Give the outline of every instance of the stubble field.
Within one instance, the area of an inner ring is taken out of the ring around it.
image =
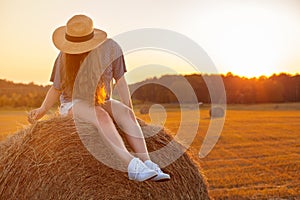
[[[188,152],[201,166],[209,184],[209,190],[211,198],[220,199],[275,199],[279,198],[286,199],[300,199],[300,104],[284,104],[272,105],[240,105],[228,106],[224,127],[220,138],[212,151],[204,159],[199,159],[198,154],[208,127],[210,121],[209,114],[209,107],[205,107],[200,108],[200,120],[198,132]],[[170,109],[167,113],[167,119],[164,125],[174,134],[176,134],[180,125],[181,115],[178,109]],[[137,115],[150,123],[151,120],[148,115]],[[184,112],[193,112],[188,110]]]

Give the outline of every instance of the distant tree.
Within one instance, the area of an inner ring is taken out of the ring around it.
[[[50,86],[42,86],[36,85],[32,82],[28,84],[18,83],[14,83],[11,81],[4,80],[0,80],[0,106],[19,107],[38,107],[42,102]]]

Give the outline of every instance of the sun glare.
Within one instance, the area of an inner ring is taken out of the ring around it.
[[[281,55],[281,48],[279,44],[273,43],[276,38],[274,34],[274,30],[270,29],[265,29],[262,27],[241,26],[228,31],[224,33],[223,39],[219,45],[223,47],[220,56],[223,61],[225,67],[232,70],[234,73],[248,77],[264,75],[270,75],[275,72],[278,65],[280,61]]]
[[[203,44],[209,55],[211,55],[220,73],[224,73],[231,72],[238,75],[249,77],[257,77],[262,75],[269,76],[275,73],[285,72],[296,73],[292,68],[299,63],[299,52],[298,48],[300,44],[298,35],[300,34],[299,21],[299,15],[291,10],[291,8],[278,3],[270,5],[262,3],[258,7],[254,2],[242,3],[222,3],[216,4],[211,3],[211,7],[208,7],[201,13],[200,22],[192,21],[186,25],[186,28],[195,24],[201,24],[200,28],[190,34],[203,40],[198,43]],[[196,16],[189,16],[192,18],[196,18]]]

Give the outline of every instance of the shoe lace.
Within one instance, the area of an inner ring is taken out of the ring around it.
[[[153,168],[156,172],[161,173],[162,173],[162,171],[158,165],[154,163],[153,164]]]
[[[135,180],[137,178],[140,166],[140,164],[138,161],[135,166],[135,174],[134,172]]]

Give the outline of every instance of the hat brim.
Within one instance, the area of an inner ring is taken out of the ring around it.
[[[66,30],[66,26],[63,26],[56,29],[53,34],[52,37],[53,42],[56,47],[57,48],[61,51],[65,53],[72,54],[78,54],[90,51],[94,49],[102,43],[107,37],[107,33],[99,29],[94,29],[94,34],[93,38],[87,41],[83,42],[74,42],[68,41],[65,37]]]

